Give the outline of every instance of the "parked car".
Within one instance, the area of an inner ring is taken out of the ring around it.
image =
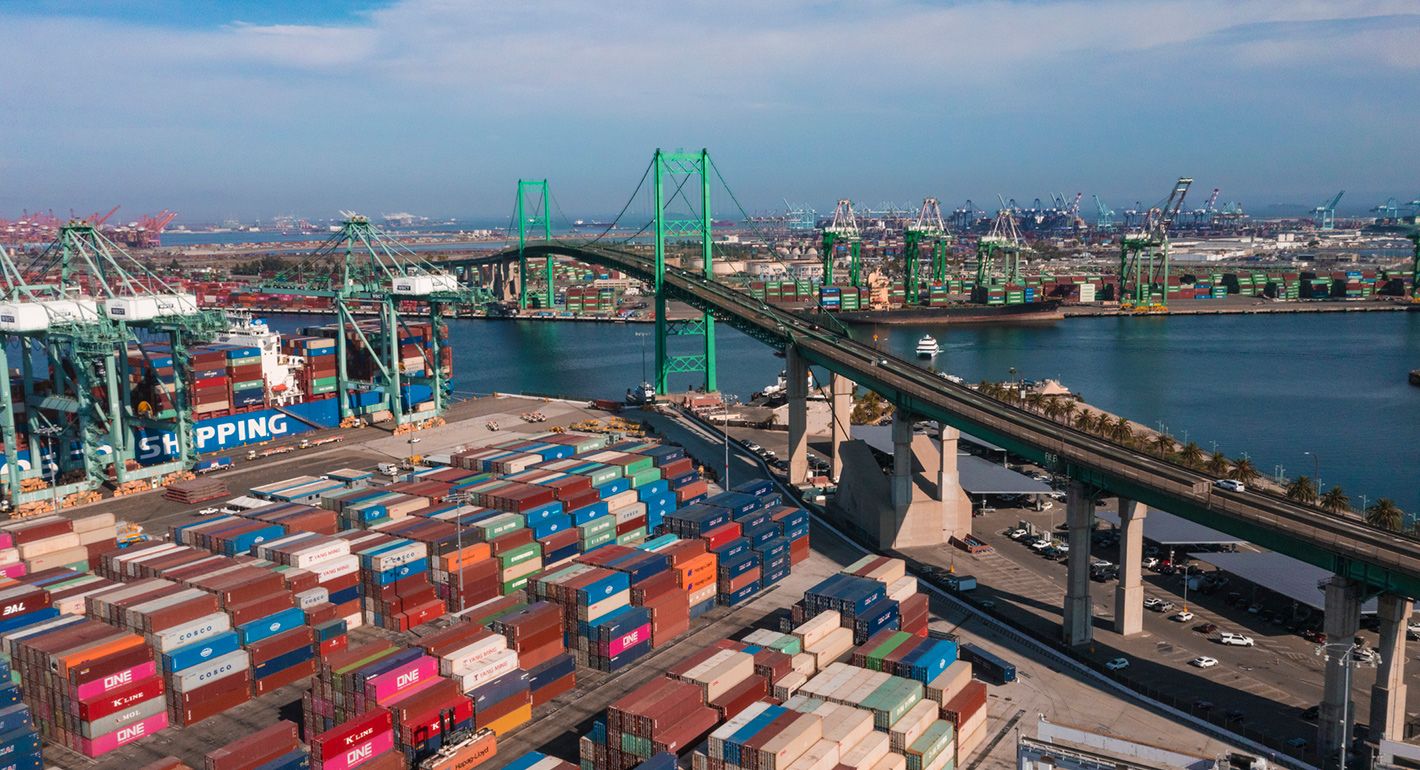
[[[1301,636],[1306,640],[1318,644],[1325,644],[1327,637],[1325,633],[1315,628],[1307,628],[1302,631]]]
[[[1194,630],[1203,634],[1211,634],[1219,630],[1216,624],[1210,622],[1208,623],[1204,623],[1196,626]]]
[[[1171,612],[1176,606],[1173,602],[1165,601],[1154,608],[1156,612],[1165,613]]]
[[[1127,668],[1130,665],[1128,659],[1123,657],[1118,657],[1107,662],[1105,666],[1108,670],[1117,671]]]
[[[1156,557],[1145,557],[1142,562],[1142,566],[1147,569],[1153,569],[1157,568],[1161,561]]]
[[[1255,646],[1255,642],[1252,637],[1233,632],[1221,632],[1218,639],[1220,644],[1235,646],[1245,646],[1250,647]]]
[[[1246,491],[1246,487],[1244,483],[1240,481],[1232,479],[1219,479],[1214,482],[1214,486],[1219,489],[1232,492],[1241,493]]]
[[[1218,665],[1218,660],[1209,656],[1199,656],[1189,661],[1189,664],[1204,669],[1213,667]]]
[[[1194,618],[1194,614],[1190,611],[1185,610],[1170,616],[1170,619],[1176,622],[1185,623],[1190,621]]]
[[[217,514],[221,512],[221,509],[216,507],[209,507],[198,510],[198,515],[205,516]]]
[[[1158,611],[1157,608],[1164,602],[1156,597],[1146,597],[1142,605],[1147,609]]]

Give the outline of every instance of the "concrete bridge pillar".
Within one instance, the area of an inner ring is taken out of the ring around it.
[[[1405,712],[1407,687],[1405,683],[1406,630],[1415,606],[1412,599],[1388,593],[1378,597],[1378,615],[1380,622],[1378,651],[1380,660],[1376,681],[1372,689],[1368,740],[1384,738],[1400,741],[1404,739]]]
[[[1089,580],[1090,548],[1094,523],[1094,497],[1090,488],[1082,482],[1072,481],[1068,485],[1066,519],[1068,530],[1067,589],[1064,601],[1062,630],[1065,643],[1072,646],[1088,644],[1093,640],[1092,606]]]
[[[840,479],[842,472],[842,445],[851,438],[850,429],[854,383],[846,377],[833,372],[830,376],[830,468],[831,478],[836,482]]]
[[[809,368],[807,362],[798,352],[796,347],[790,343],[785,349],[788,410],[788,480],[791,485],[803,483],[808,479],[807,402],[808,389],[807,382]]]
[[[1325,767],[1337,767],[1342,748],[1348,742],[1354,717],[1350,693],[1351,675],[1350,647],[1359,627],[1360,608],[1363,596],[1363,585],[1356,580],[1334,575],[1325,585],[1324,629],[1328,641],[1324,680],[1323,698],[1319,708],[1317,749]]]
[[[890,482],[892,507],[898,521],[902,521],[913,501],[913,455],[912,451],[913,423],[912,416],[900,408],[895,411],[892,425],[893,457],[893,469]]]
[[[1142,633],[1144,591],[1142,581],[1143,539],[1144,522],[1148,508],[1135,501],[1120,497],[1118,511],[1121,523],[1119,579],[1115,591],[1115,603],[1114,624],[1116,632],[1126,637]]]

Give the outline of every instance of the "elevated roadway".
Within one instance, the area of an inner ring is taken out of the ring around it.
[[[1360,519],[1335,515],[1256,491],[1236,493],[1215,488],[1211,477],[1008,405],[857,341],[806,316],[780,309],[692,272],[666,266],[661,288],[669,295],[707,312],[772,347],[793,346],[809,361],[876,392],[921,418],[939,421],[992,442],[1066,476],[1149,506],[1170,512],[1363,583],[1373,591],[1420,597],[1420,546],[1415,540],[1368,526]],[[553,243],[527,245],[526,256],[564,255],[619,269],[655,284],[655,258],[619,248]],[[488,263],[517,257],[515,249],[448,264]]]

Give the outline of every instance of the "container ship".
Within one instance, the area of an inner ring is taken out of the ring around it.
[[[232,313],[228,327],[209,342],[188,347],[190,381],[186,382],[197,453],[205,454],[321,429],[337,427],[341,421],[337,359],[338,324],[303,328],[298,335],[284,336],[262,320],[243,313]],[[174,399],[177,373],[170,347],[165,343],[143,342],[129,346],[126,365],[130,404],[136,414],[159,420],[176,419]],[[427,321],[409,321],[400,327],[400,368],[402,378],[419,378],[431,375],[434,325]],[[346,327],[347,370],[352,381],[369,380],[378,368],[367,344],[381,346],[379,321],[373,320]],[[170,460],[178,454],[177,438],[169,431],[136,430],[136,460],[144,465]],[[435,404],[430,386],[413,381],[401,388],[401,407],[409,413],[432,412]],[[382,393],[364,385],[345,394],[354,415],[369,415],[380,408]],[[452,375],[451,350],[445,345],[448,328],[440,323],[441,360],[439,364],[446,379]]]
[[[910,306],[879,310],[833,311],[834,318],[851,323],[894,325],[959,324],[1048,323],[1063,319],[1060,301],[1050,300],[1026,304],[1010,305],[982,305],[969,303],[935,306]]]

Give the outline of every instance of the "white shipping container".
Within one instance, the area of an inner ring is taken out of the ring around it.
[[[468,692],[505,674],[510,673],[518,668],[518,655],[515,650],[505,649],[496,652],[487,658],[479,665],[459,676],[462,691]]]
[[[846,750],[840,749],[840,763],[852,768],[867,770],[890,752],[890,740],[887,734],[873,730]]]
[[[933,701],[924,699],[919,701],[902,716],[897,722],[890,726],[888,733],[892,749],[899,752],[904,751],[937,719],[940,707]]]
[[[73,548],[81,545],[78,534],[70,532],[29,542],[18,546],[21,558],[27,560],[54,552]]]
[[[971,682],[973,672],[971,662],[959,659],[950,665],[930,683],[926,687],[926,697],[942,707],[960,692],[965,686]]]
[[[440,673],[445,676],[454,676],[466,673],[481,665],[483,661],[502,650],[508,649],[506,637],[495,634],[479,640],[452,652],[440,659]]]
[[[707,741],[707,747],[710,757],[717,760],[724,760],[724,741],[744,727],[770,707],[770,704],[764,701],[757,701],[712,731]]]
[[[888,599],[900,602],[908,598],[917,593],[917,579],[913,576],[905,576],[887,585],[886,593]]]
[[[158,652],[169,652],[180,647],[195,643],[224,632],[230,629],[230,617],[224,612],[218,612],[156,633],[147,634],[146,638]]]
[[[870,770],[906,770],[906,759],[904,755],[889,752],[875,763]]]
[[[804,714],[792,722],[762,745],[758,752],[759,770],[784,770],[824,736],[822,719],[815,714]]]
[[[359,557],[353,554],[348,556],[340,557],[316,564],[307,569],[317,576],[317,581],[321,583],[359,571]]]
[[[245,670],[249,667],[249,658],[246,650],[237,650],[202,664],[172,674],[169,683],[173,691],[181,693],[189,691]]]
[[[86,548],[80,545],[67,549],[46,554],[25,561],[30,572],[36,572],[77,563],[88,559],[88,553]]]
[[[817,742],[813,745],[789,766],[788,770],[831,770],[838,765],[840,756],[839,745],[835,742],[825,739]]]
[[[791,633],[799,638],[806,651],[813,651],[809,648],[815,645],[826,635],[841,626],[841,615],[836,611],[823,612],[794,629]]]

